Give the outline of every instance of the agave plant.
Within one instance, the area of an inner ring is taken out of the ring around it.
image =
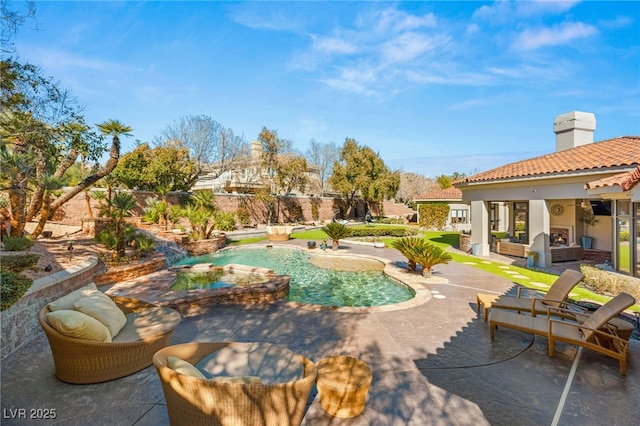
[[[401,238],[396,240],[391,243],[392,247],[398,250],[403,255],[407,258],[407,269],[410,271],[416,271],[416,261],[412,258],[410,258],[410,254],[415,248],[424,244],[424,239],[417,237],[407,237],[405,238]]]
[[[332,240],[332,250],[338,250],[339,244],[339,240],[348,237],[350,234],[350,230],[343,224],[336,222],[331,222],[320,229]]]

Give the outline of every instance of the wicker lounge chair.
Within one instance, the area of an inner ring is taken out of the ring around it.
[[[598,309],[581,323],[566,320],[573,312],[560,308],[550,308],[547,316],[539,316],[535,317],[505,310],[493,310],[489,316],[489,323],[492,341],[495,336],[495,329],[500,326],[548,337],[549,356],[553,356],[556,340],[586,348],[619,360],[621,374],[626,376],[626,364],[629,341],[618,336],[614,326],[609,325],[609,321],[621,313],[627,308],[635,304],[635,298],[625,293],[621,293]],[[554,319],[555,315],[562,318]]]
[[[39,313],[39,321],[48,339],[54,360],[56,376],[64,382],[78,384],[100,383],[130,375],[151,365],[154,353],[170,343],[174,331],[180,322],[180,314],[173,309],[161,307],[136,299],[121,297],[110,297],[127,317],[127,323],[117,336],[109,343],[67,336],[54,329],[46,318],[50,310],[48,306],[43,307]]]
[[[483,294],[477,294],[478,306],[478,311],[480,311],[480,304],[484,304],[484,316],[486,321],[489,308],[513,310],[520,312],[529,312],[534,316],[538,314],[546,314],[549,307],[559,307],[566,301],[572,289],[584,278],[583,274],[577,271],[567,269],[560,275],[548,290],[545,296],[541,298],[535,298],[521,297],[521,291],[522,287],[518,287],[517,296],[511,296],[503,295],[497,298],[493,295]],[[483,301],[491,301],[486,303]]]
[[[281,383],[259,384],[220,382],[187,375],[168,367],[167,358],[175,357],[195,365],[214,352],[235,344],[230,342],[202,342],[181,344],[168,347],[157,352],[152,359],[161,381],[171,425],[249,425],[253,426],[268,425],[280,426],[299,425],[302,421],[309,396],[317,375],[315,363],[301,355],[295,355],[301,362],[304,371],[300,379]]]

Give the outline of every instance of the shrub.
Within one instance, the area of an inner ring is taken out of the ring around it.
[[[22,296],[31,286],[33,282],[31,279],[7,270],[0,270],[0,310],[4,311],[11,306],[22,297]]]
[[[421,204],[419,207],[420,220],[419,225],[428,229],[442,230],[445,228],[450,210],[449,204],[443,203],[431,203],[429,204]]]
[[[418,234],[417,233],[417,230],[413,228],[409,228],[391,227],[387,228],[381,227],[370,227],[366,228],[350,228],[351,234],[350,236],[355,237],[404,237]]]
[[[420,238],[414,237],[395,241],[392,246],[400,251],[408,260],[408,268],[415,270],[415,265],[418,264],[422,267],[422,275],[426,277],[430,277],[433,266],[440,264],[445,264],[452,260],[452,256],[443,249]]]
[[[225,231],[225,232],[234,230],[235,225],[235,217],[234,213],[228,212],[230,213],[224,212],[218,212],[215,216],[216,228],[221,231]]]
[[[583,283],[584,287],[597,293],[613,297],[621,293],[627,293],[634,297],[636,301],[640,301],[640,281],[636,278],[627,276],[617,273],[603,270],[587,265],[581,265],[580,268],[584,276]]]
[[[26,269],[33,268],[37,263],[41,255],[33,254],[27,254],[25,255],[21,255],[3,256],[1,260],[2,264],[2,269],[16,273],[19,273]]]
[[[136,247],[139,252],[140,256],[144,256],[154,251],[155,249],[155,243],[153,238],[144,234],[138,233],[135,238]]]
[[[23,237],[7,237],[3,239],[4,245],[4,249],[7,251],[20,251],[29,250],[33,246],[34,242],[33,240]]]

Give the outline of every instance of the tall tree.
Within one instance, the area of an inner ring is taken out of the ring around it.
[[[1,33],[0,44],[3,54],[11,54],[15,52],[15,47],[13,40],[20,26],[28,19],[34,19],[36,10],[35,2],[31,1],[18,2],[14,1],[2,0],[0,3],[0,11],[2,16],[1,27]]]
[[[401,173],[399,190],[396,195],[396,201],[408,204],[417,196],[427,193],[439,187],[438,184],[431,179],[420,174],[412,173]]]
[[[233,169],[239,160],[248,155],[249,148],[243,137],[235,135],[232,129],[223,127],[220,123],[205,115],[192,115],[182,117],[161,131],[160,137],[154,138],[155,145],[160,146],[172,141],[177,141],[187,148],[192,159],[196,161],[198,168],[198,174],[204,172],[213,173],[215,177],[219,177],[224,172]]]
[[[189,151],[178,141],[169,141],[164,144],[151,149],[148,144],[140,144],[131,152],[126,154],[121,158],[117,167],[112,173],[112,177],[128,188],[159,192],[164,189],[168,191],[188,191],[198,178],[198,169],[196,161],[192,160],[189,155]]]
[[[280,210],[280,197],[289,193],[296,188],[303,191],[307,183],[307,164],[305,159],[292,151],[292,141],[279,138],[277,132],[264,127],[258,137],[258,141],[262,144],[262,175],[265,180],[265,191],[261,191],[260,198],[266,205],[269,225],[273,219],[279,218]]]
[[[50,78],[43,77],[39,68],[29,64],[21,64],[12,60],[2,60],[0,64],[0,86],[1,90],[0,105],[0,144],[4,158],[10,160],[13,173],[2,176],[2,189],[9,193],[12,235],[22,235],[27,221],[41,213],[43,198],[51,196],[44,184],[49,177],[59,179],[68,168],[72,166],[80,155],[89,160],[97,163],[106,149],[102,140],[84,123],[80,107],[68,91],[62,89]],[[120,146],[119,142],[112,144],[108,163],[50,202],[48,217],[52,216],[60,206],[110,172],[117,164]]]
[[[371,202],[376,202],[396,195],[400,182],[400,172],[389,170],[377,153],[365,145],[361,146],[352,138],[347,138],[340,153],[340,160],[334,163],[333,172],[329,180],[334,189],[342,193],[347,199],[353,210],[356,195],[360,196],[365,202],[369,208]]]
[[[326,190],[327,182],[332,173],[332,169],[334,162],[338,160],[340,151],[335,143],[323,143],[319,142],[314,139],[311,139],[309,148],[306,152],[306,156],[311,168],[317,167],[320,180],[319,185],[319,190],[320,196],[323,196]]]

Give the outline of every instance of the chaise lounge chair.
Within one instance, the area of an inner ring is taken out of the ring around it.
[[[546,336],[548,340],[549,356],[554,356],[555,341],[559,341],[583,347],[619,360],[621,375],[626,375],[626,364],[629,341],[618,336],[615,327],[609,324],[610,320],[635,303],[635,298],[625,293],[621,293],[602,306],[580,323],[567,320],[572,312],[561,308],[549,308],[548,316],[532,316],[504,310],[493,310],[489,316],[489,323],[492,341],[495,336],[495,329],[499,326],[532,333],[537,335]],[[553,315],[557,315],[563,319],[554,319]]]
[[[480,311],[480,305],[484,305],[484,317],[486,322],[489,308],[513,310],[520,312],[528,312],[535,316],[538,314],[547,314],[548,307],[561,307],[566,301],[572,289],[584,278],[583,274],[577,271],[567,269],[560,275],[548,290],[545,296],[541,298],[537,298],[521,297],[521,291],[522,287],[518,287],[517,296],[513,296],[503,295],[498,297],[495,295],[478,293],[477,300],[478,311]]]

